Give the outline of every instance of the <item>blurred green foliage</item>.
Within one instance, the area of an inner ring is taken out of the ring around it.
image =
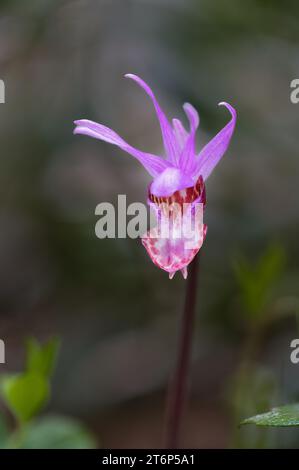
[[[27,340],[25,371],[18,374],[6,374],[1,377],[0,390],[6,405],[17,421],[17,428],[11,433],[9,432],[3,416],[0,415],[0,448],[88,448],[95,447],[95,443],[92,437],[79,423],[69,418],[58,416],[47,416],[42,418],[34,419],[49,400],[51,384],[50,379],[54,369],[60,342],[58,338],[53,338],[44,344],[40,344],[36,339],[32,338]]]
[[[27,362],[26,367],[27,371],[38,374],[46,378],[50,378],[53,372],[55,365],[56,360],[59,350],[60,342],[58,338],[53,338],[43,345],[39,344],[37,340],[33,338],[29,338],[27,342]]]
[[[247,321],[247,327],[241,351],[239,365],[230,390],[231,394],[230,399],[234,424],[233,446],[240,448],[259,448],[274,447],[278,445],[278,438],[275,432],[270,429],[239,428],[239,423],[255,422],[253,417],[251,422],[243,419],[247,416],[257,415],[274,406],[280,395],[281,387],[272,370],[260,362],[262,350],[265,345],[264,337],[269,328],[277,319],[275,308],[275,302],[279,302],[281,293],[277,287],[284,277],[286,268],[286,254],[284,248],[279,243],[271,243],[255,263],[240,255],[234,264],[234,271],[239,291],[240,305]],[[292,309],[286,313],[295,316],[296,310]],[[291,408],[288,416],[291,418]]]
[[[233,415],[234,429],[232,446],[239,448],[263,448],[273,446],[275,436],[264,429],[258,430],[246,428],[239,428],[240,418],[252,414],[259,413],[272,406],[277,398],[277,382],[273,374],[265,368],[260,367],[248,369],[246,366],[237,373],[232,389],[232,394],[230,398],[233,405]]]
[[[44,449],[88,449],[96,447],[96,442],[90,433],[77,421],[68,417],[50,415],[37,419],[26,427],[11,434],[7,433],[0,442],[0,448]]]
[[[238,283],[243,304],[251,320],[259,320],[262,315],[266,313],[272,298],[273,293],[277,282],[283,275],[285,264],[285,251],[280,244],[274,244],[269,246],[265,252],[260,258],[256,264],[254,265],[243,257],[241,257],[235,262],[234,267],[236,278]]]
[[[42,376],[35,373],[27,372],[25,373],[14,376],[4,377],[2,380],[2,395],[8,407],[13,413],[20,423],[25,423],[32,419],[41,409],[49,399],[49,386],[47,380]]]
[[[4,375],[1,379],[1,389],[2,395],[8,407],[20,423],[25,423],[32,419],[42,408],[47,402],[50,396],[50,377],[54,368],[59,345],[58,338],[53,338],[43,345],[41,345],[34,339],[27,340],[27,350],[25,371],[21,373]]]

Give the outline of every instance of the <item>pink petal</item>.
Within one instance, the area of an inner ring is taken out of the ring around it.
[[[225,102],[222,102],[218,105],[224,105],[230,112],[232,117],[229,123],[207,144],[201,151],[198,156],[198,162],[194,171],[194,176],[202,175],[205,181],[207,179],[226,151],[235,128],[236,120],[236,110],[229,104]]]
[[[169,277],[171,280],[176,271],[182,270],[182,273],[185,279],[187,276],[187,267],[197,254],[203,243],[207,230],[206,224],[204,225],[201,231],[202,234],[194,244],[194,248],[187,248],[186,239],[164,238],[159,237],[158,227],[156,227],[147,232],[142,238],[142,242],[154,264],[169,273]]]
[[[136,82],[142,87],[151,99],[154,105],[160,125],[162,136],[166,154],[168,159],[174,164],[177,162],[178,158],[179,149],[178,149],[173,130],[167,119],[156,98],[150,87],[141,79],[137,76],[133,74],[126,74],[125,77],[133,79]]]
[[[181,154],[180,159],[180,167],[186,174],[190,174],[194,170],[195,162],[195,141],[196,131],[198,127],[199,123],[199,117],[197,112],[193,106],[188,103],[184,103],[184,109],[188,117],[190,125],[190,133],[186,141],[185,146]]]
[[[139,150],[133,147],[126,142],[116,133],[114,131],[103,125],[95,122],[83,119],[84,120],[78,120],[74,122],[76,126],[74,130],[74,134],[80,134],[87,135],[91,137],[99,139],[118,146],[123,150],[135,157],[153,177],[157,176],[163,171],[171,166],[170,163],[157,156]]]
[[[199,117],[198,113],[194,107],[189,103],[185,103],[183,106],[183,107],[188,118],[189,119],[190,127],[191,130],[195,130],[198,128],[199,124]]]
[[[180,152],[184,147],[189,134],[188,133],[185,129],[183,125],[179,119],[174,118],[175,119],[172,120],[174,133]]]
[[[194,184],[192,178],[185,174],[177,168],[166,168],[163,172],[158,175],[153,181],[150,188],[151,193],[155,196],[160,197],[166,197],[170,196],[177,191],[187,188],[192,187]]]

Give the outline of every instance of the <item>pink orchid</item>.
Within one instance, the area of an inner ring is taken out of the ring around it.
[[[196,154],[195,145],[196,131],[199,124],[199,117],[197,112],[190,103],[185,103],[183,107],[189,121],[190,129],[188,133],[179,119],[173,119],[171,125],[158,103],[151,89],[145,82],[135,75],[127,74],[126,77],[133,79],[141,86],[152,100],[160,123],[166,158],[141,151],[131,146],[112,130],[103,125],[85,119],[75,121],[74,133],[87,135],[116,145],[137,159],[154,179],[149,187],[149,203],[155,206],[159,217],[161,217],[161,205],[166,204],[176,203],[182,206],[187,203],[191,204],[191,217],[194,217],[194,208],[197,203],[205,205],[205,182],[226,151],[233,133],[236,121],[236,111],[231,105],[225,102],[218,103],[227,108],[231,114],[231,119],[225,127]],[[187,266],[193,259],[201,247],[205,237],[207,228],[204,224],[198,227],[201,236],[196,236],[192,248],[186,246],[185,240],[171,235],[167,238],[162,238],[155,227],[142,237],[142,242],[151,258],[156,265],[169,273],[171,279],[177,270],[181,270],[185,279],[187,275]],[[176,217],[172,225],[176,226]]]

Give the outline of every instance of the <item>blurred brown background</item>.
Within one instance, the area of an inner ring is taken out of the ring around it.
[[[290,341],[298,336],[296,318],[299,273],[298,126],[299,106],[290,102],[290,81],[299,77],[299,2],[254,0],[224,2],[219,0],[51,0],[0,1],[0,77],[6,84],[6,103],[0,105],[0,205],[0,337],[5,340],[7,365],[0,365],[0,372],[21,369],[23,360],[23,340],[31,335],[43,340],[56,333],[63,341],[53,385],[53,395],[48,410],[78,417],[96,436],[102,447],[161,447],[166,385],[174,363],[178,320],[183,303],[185,282],[179,275],[172,281],[151,263],[139,241],[127,239],[98,240],[94,233],[96,204],[103,201],[116,202],[118,194],[127,194],[128,202],[145,201],[149,177],[138,163],[117,148],[89,138],[72,135],[74,119],[86,118],[105,123],[135,146],[155,154],[163,150],[155,112],[144,92],[121,76],[128,72],[137,74],[151,85],[168,116],[184,119],[181,105],[188,100],[198,109],[201,119],[198,149],[228,121],[228,114],[216,104],[224,99],[238,109],[238,123],[229,150],[207,183],[208,204],[205,218],[210,230],[202,254],[193,361],[191,398],[184,424],[182,443],[185,447],[217,447],[298,446],[298,429],[269,432],[263,442],[253,429],[237,430],[237,421],[259,410],[257,403],[261,395],[256,382],[270,376],[275,383],[275,392],[267,392],[267,406],[295,401],[299,396],[299,365],[290,364]],[[235,378],[240,366],[244,344],[251,333],[233,265],[241,254],[255,263],[274,242],[284,251],[286,260],[268,302],[267,315],[274,318],[265,329],[252,375],[238,399],[235,392]]]

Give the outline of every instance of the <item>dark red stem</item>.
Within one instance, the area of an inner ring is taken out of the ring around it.
[[[173,449],[177,449],[179,445],[179,441],[183,414],[188,388],[188,374],[189,370],[192,346],[192,336],[194,325],[197,285],[198,273],[199,253],[189,266],[189,273],[187,281],[184,310],[181,324],[178,351],[178,355],[174,375],[170,383],[167,402],[166,415],[166,448]]]

